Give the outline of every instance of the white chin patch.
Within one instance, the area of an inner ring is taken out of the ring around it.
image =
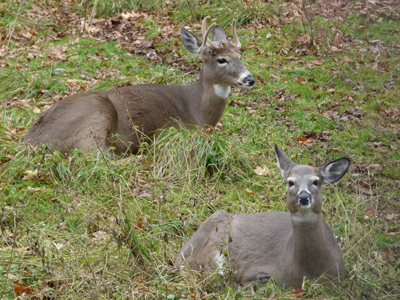
[[[216,95],[219,97],[224,99],[228,98],[231,89],[230,86],[228,86],[214,85],[214,90]]]
[[[253,86],[241,85],[240,86],[239,84],[239,88],[243,89],[244,90],[250,90],[254,87]]]
[[[296,223],[302,223],[313,222],[317,220],[318,220],[318,216],[316,213],[309,211],[305,213],[300,211],[300,212],[293,214],[292,215],[292,221]]]
[[[225,258],[223,254],[220,254],[215,257],[216,264],[218,265],[218,273],[222,275],[224,275],[224,269],[223,269],[225,266]]]

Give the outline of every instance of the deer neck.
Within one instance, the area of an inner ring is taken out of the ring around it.
[[[197,82],[189,86],[190,93],[194,96],[188,101],[191,101],[193,110],[194,110],[198,117],[200,125],[211,125],[215,126],[220,119],[223,113],[227,103],[227,99],[230,93],[230,86],[226,86],[215,84],[205,79],[201,72],[200,78]]]
[[[292,248],[290,252],[292,264],[293,263],[309,273],[314,273],[315,268],[322,267],[329,261],[330,252],[327,245],[328,242],[325,225],[322,219],[321,213],[316,213],[312,212],[305,218],[292,215],[292,225],[293,231],[292,244]]]

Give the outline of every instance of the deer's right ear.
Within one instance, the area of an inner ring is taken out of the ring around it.
[[[217,25],[212,30],[212,40],[213,42],[220,41],[226,41],[226,35],[224,31],[221,27]]]
[[[198,55],[199,55],[199,49],[202,44],[202,40],[189,31],[184,28],[181,28],[180,33],[181,31],[181,39],[183,44],[188,51],[193,54]]]
[[[277,159],[277,164],[281,171],[282,176],[285,178],[287,178],[287,173],[291,168],[294,164],[297,164],[290,160],[290,159],[285,153],[278,148],[276,144],[275,145],[275,152]]]

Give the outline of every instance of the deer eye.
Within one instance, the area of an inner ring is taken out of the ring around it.
[[[224,58],[218,58],[217,61],[218,64],[226,64],[228,61]]]
[[[289,187],[291,187],[295,185],[294,181],[289,180],[288,183]]]
[[[314,180],[312,183],[314,186],[318,186],[319,182],[318,180]]]

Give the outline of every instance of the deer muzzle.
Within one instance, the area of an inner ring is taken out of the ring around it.
[[[297,201],[300,205],[305,206],[310,205],[312,201],[311,194],[306,191],[300,191],[297,196]]]
[[[246,72],[242,74],[238,80],[237,81],[237,85],[241,88],[246,89],[250,89],[254,86],[255,82],[255,80],[251,74],[246,70]]]

